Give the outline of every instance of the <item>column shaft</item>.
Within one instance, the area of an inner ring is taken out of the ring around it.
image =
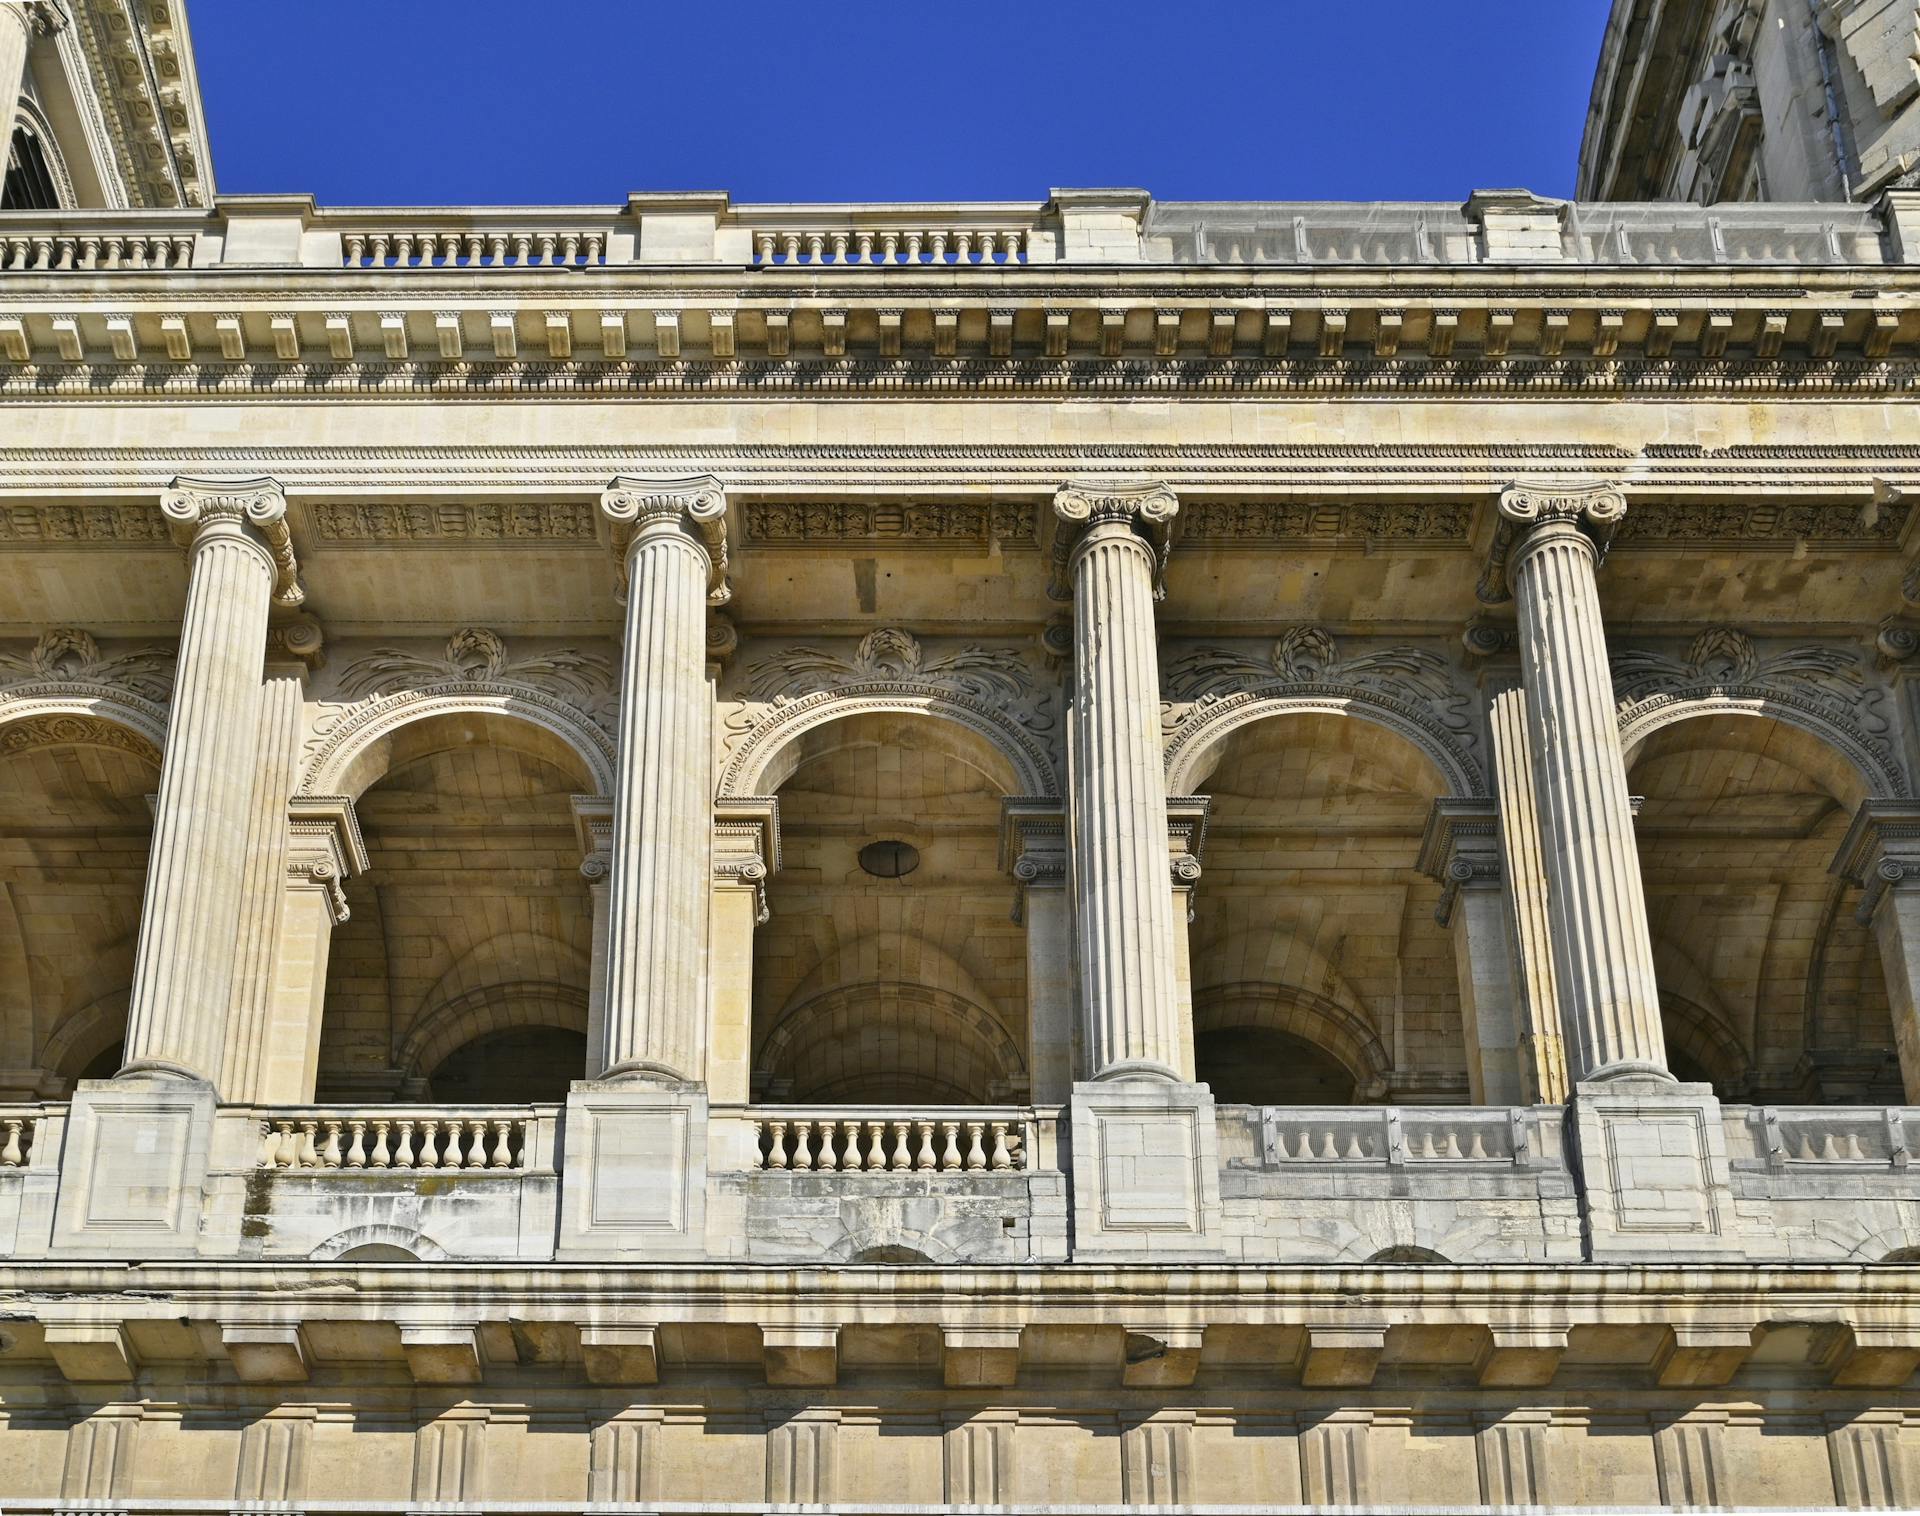
[[[1509,564],[1517,604],[1529,741],[1540,817],[1554,968],[1572,1080],[1635,1073],[1666,1074],[1666,1060],[1649,932],[1595,575],[1599,549],[1582,524],[1610,527],[1625,510],[1617,494],[1546,496],[1509,490],[1500,509],[1525,530]]]
[[[24,93],[27,64],[35,30],[34,6],[26,0],[0,0],[0,105],[4,105],[4,111],[0,111],[0,125],[4,125],[6,144],[9,148],[19,100]]]
[[[1075,678],[1070,727],[1070,800],[1072,867],[1079,932],[1079,970],[1089,1075],[1097,1080],[1145,1074],[1177,1081],[1187,1061],[1181,1053],[1166,802],[1159,721],[1160,693],[1154,608],[1155,554],[1136,526],[1137,517],[1164,524],[1178,508],[1169,491],[1140,495],[1091,496],[1063,490],[1055,508],[1066,521],[1088,523],[1070,559],[1075,610]]]
[[[1524,690],[1516,687],[1498,691],[1491,704],[1491,733],[1511,950],[1523,1104],[1563,1104],[1569,1094],[1554,973],[1545,870],[1527,727],[1527,702]]]
[[[133,979],[123,1072],[157,1072],[212,1081],[220,1075],[235,983],[255,776],[261,747],[260,710],[267,621],[276,581],[276,557],[253,529],[264,521],[279,522],[285,506],[276,487],[229,494],[170,491],[164,506],[176,525],[191,529],[190,574]]]
[[[656,487],[618,482],[603,498],[603,510],[618,528],[632,529],[624,548],[628,590],[609,898],[601,1078],[637,1077],[669,1084],[697,1083],[704,1078],[706,953],[710,874],[712,698],[706,675],[706,610],[713,592],[717,544],[711,534],[721,521],[725,503],[716,481],[691,481]]]

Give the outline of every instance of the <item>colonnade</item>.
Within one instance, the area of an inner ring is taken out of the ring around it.
[[[1459,929],[1549,960],[1529,989],[1472,986],[1467,1008],[1470,1062],[1484,1040],[1506,1042],[1561,1043],[1570,1083],[1668,1075],[1651,947],[1595,571],[1625,504],[1617,491],[1512,488],[1501,497],[1505,576],[1517,609],[1520,687],[1494,711],[1494,744],[1525,756],[1498,800],[1478,825],[1482,856],[1451,864],[1471,887],[1498,882],[1504,858],[1514,919],[1478,899]],[[616,480],[602,498],[603,527],[620,565],[625,605],[615,797],[587,870],[595,887],[596,959],[588,1066],[596,1079],[672,1090],[707,1084],[710,1037],[736,1063],[750,1029],[750,988],[714,974],[708,941],[716,908],[747,931],[767,860],[759,855],[765,821],[725,826],[716,852],[707,612],[726,599],[726,494],[719,479]],[[1179,502],[1164,484],[1064,486],[1055,497],[1055,593],[1073,602],[1065,845],[1056,845],[1049,898],[1046,951],[1073,958],[1079,1063],[1067,1076],[1094,1082],[1192,1081],[1191,1034],[1181,996],[1184,921],[1175,919],[1179,861],[1169,844],[1155,608]],[[298,600],[276,484],[179,481],[163,507],[189,554],[189,583],[126,1041],[125,1074],[221,1082],[230,1035],[265,1023],[236,1009],[242,902],[266,715],[261,672],[271,608]],[[1564,1099],[1552,1080],[1508,1073],[1475,1078],[1481,1100]],[[1862,854],[1884,893],[1904,876],[1881,862],[1889,842],[1868,839]],[[1054,1062],[1072,1062],[1073,1029],[1050,1025],[1041,1032]],[[1516,864],[1540,875],[1528,891],[1511,875]],[[1030,965],[1058,979],[1062,963]]]

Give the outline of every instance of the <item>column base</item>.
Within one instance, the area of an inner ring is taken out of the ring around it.
[[[1224,1257],[1217,1136],[1212,1095],[1205,1085],[1173,1082],[1157,1077],[1074,1083],[1070,1102],[1074,1225],[1073,1257],[1077,1261],[1216,1261]]]
[[[703,1087],[672,1089],[649,1088],[637,1080],[575,1082],[570,1089],[565,1111],[558,1254],[561,1258],[637,1260],[701,1258],[707,1254],[705,1231],[707,1172],[708,1102]]]
[[[1596,1261],[1710,1260],[1743,1255],[1736,1229],[1725,1131],[1719,1102],[1709,1085],[1680,1083],[1664,1070],[1630,1070],[1623,1066],[1599,1080],[1577,1083],[1568,1114],[1590,1258]]]
[[[190,1256],[199,1251],[203,1193],[210,1160],[216,1103],[213,1085],[170,1072],[158,1075],[124,1074],[109,1081],[80,1081],[72,1095],[54,1227],[54,1247],[78,1255],[135,1258]]]

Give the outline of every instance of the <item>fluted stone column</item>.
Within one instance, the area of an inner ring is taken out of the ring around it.
[[[0,121],[4,128],[5,145],[10,143],[19,100],[24,92],[28,59],[35,37],[60,30],[68,23],[65,5],[57,0],[0,0],[0,104],[4,105]]]
[[[1595,573],[1607,537],[1626,512],[1623,496],[1611,489],[1547,491],[1514,487],[1501,496],[1500,512],[1517,530],[1506,567],[1516,601],[1529,739],[1539,813],[1554,971],[1571,1080],[1576,1083],[1632,1075],[1668,1076],[1657,987]]]
[[[710,878],[712,704],[706,673],[706,609],[725,600],[724,490],[716,478],[662,480],[616,479],[603,495],[601,508],[624,567],[627,600],[620,711],[619,758],[611,848],[606,990],[599,1077],[678,1085],[700,1083],[704,1077],[706,919]]]
[[[1070,542],[1067,565],[1075,607],[1075,677],[1070,720],[1070,823],[1087,1072],[1096,1081],[1145,1076],[1177,1081],[1182,1066],[1160,717],[1160,689],[1154,609],[1161,556],[1178,504],[1171,490],[1161,485],[1122,488],[1067,486],[1055,496],[1060,531]]]
[[[262,685],[269,608],[297,604],[300,594],[284,521],[285,501],[278,483],[264,479],[229,482],[180,479],[164,495],[161,509],[190,553],[190,575],[137,950],[122,1074],[165,1074],[211,1082],[219,1077],[235,982],[256,773],[260,758]]]

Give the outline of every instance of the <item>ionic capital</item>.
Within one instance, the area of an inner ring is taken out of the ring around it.
[[[1210,796],[1169,796],[1167,800],[1169,860],[1171,884],[1178,889],[1193,889],[1201,877],[1211,800]]]
[[[161,509],[176,543],[189,550],[208,533],[234,530],[265,548],[273,571],[272,603],[284,609],[298,607],[305,599],[288,527],[284,491],[278,481],[270,478],[227,480],[181,477],[175,478],[161,497]]]
[[[1443,884],[1442,892],[1433,917],[1442,928],[1448,926],[1460,891],[1499,887],[1502,872],[1497,802],[1492,799],[1437,798],[1431,809],[1417,861],[1418,871]]]
[[[610,879],[614,805],[613,797],[599,795],[572,795],[570,799],[570,807],[582,855],[580,873],[590,886],[600,886]]]
[[[370,864],[351,798],[343,796],[296,796],[289,802],[287,872],[289,882],[324,889],[335,924],[344,924],[350,917],[343,884],[347,877],[364,871]]]
[[[717,886],[750,889],[755,893],[757,922],[763,924],[770,919],[765,882],[780,867],[780,835],[777,797],[720,797],[715,803],[712,856],[713,878]]]
[[[1066,812],[1061,800],[1043,797],[1009,797],[1002,800],[999,865],[1023,891],[1030,889],[1065,889],[1069,863],[1066,839]]]
[[[1578,533],[1591,547],[1596,564],[1602,561],[1628,509],[1623,491],[1615,484],[1563,485],[1514,484],[1501,493],[1498,503],[1498,523],[1477,593],[1484,603],[1504,603],[1512,598],[1510,570],[1531,545],[1564,535],[1564,528]]]
[[[1055,533],[1048,594],[1055,600],[1072,599],[1072,564],[1075,550],[1101,526],[1122,526],[1144,542],[1152,556],[1155,599],[1164,597],[1164,571],[1171,549],[1174,524],[1179,510],[1178,498],[1171,488],[1158,480],[1119,483],[1068,481],[1059,488],[1054,498]]]
[[[22,24],[29,36],[50,37],[72,25],[68,0],[0,0],[0,13],[11,14]]]
[[[730,599],[726,529],[727,500],[723,483],[711,474],[667,479],[618,476],[603,491],[600,503],[602,536],[620,561],[623,592],[631,547],[652,528],[662,527],[679,530],[703,548],[708,562],[708,605],[721,606]]]
[[[1829,872],[1863,891],[1855,916],[1860,925],[1868,925],[1890,891],[1920,889],[1920,801],[1871,799],[1862,803],[1839,846]]]

